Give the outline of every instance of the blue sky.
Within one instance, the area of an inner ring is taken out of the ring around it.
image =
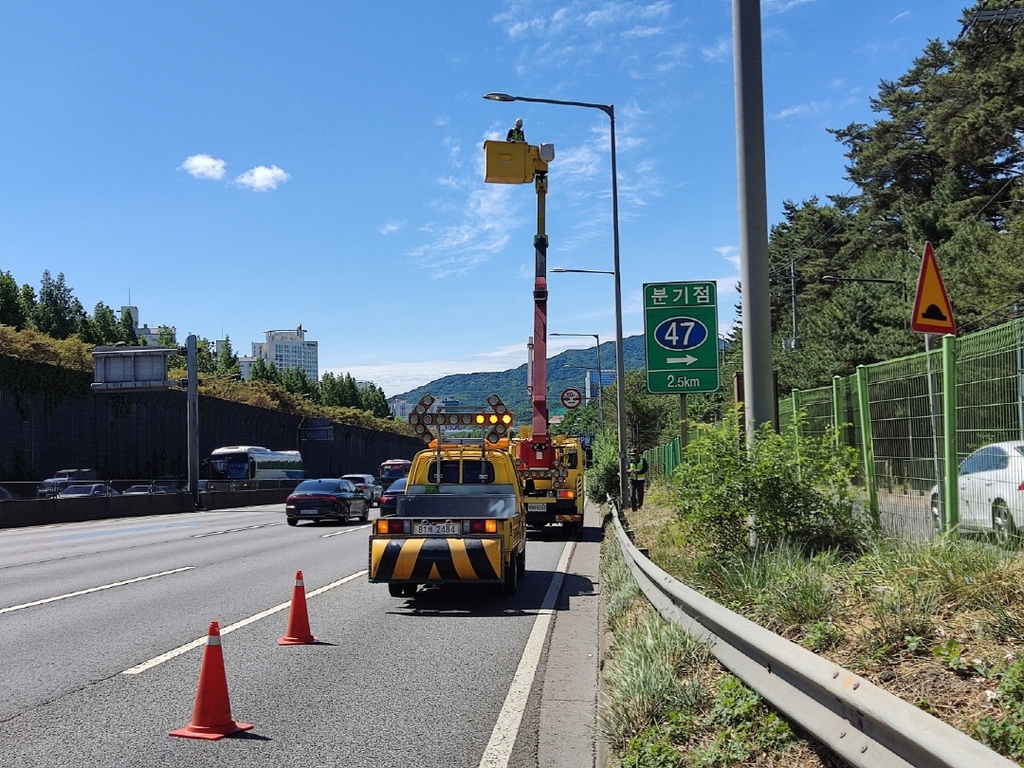
[[[524,363],[533,321],[532,285],[536,200],[532,185],[484,184],[482,141],[503,137],[517,116],[524,119],[527,142],[555,144],[547,201],[548,267],[612,269],[611,186],[607,115],[594,109],[483,100],[486,91],[615,105],[625,334],[642,333],[641,288],[646,281],[718,280],[722,329],[733,321],[739,245],[730,0],[370,2],[62,2],[7,0],[0,7],[0,269],[37,287],[44,269],[63,274],[82,304],[138,305],[141,322],[216,339],[227,335],[242,354],[269,329],[304,327],[319,344],[320,368],[375,381],[391,396],[448,373],[507,369]],[[848,192],[841,147],[825,129],[875,119],[868,105],[881,79],[898,79],[931,38],[955,39],[966,0],[763,0],[762,11],[769,221],[778,222],[784,201]],[[552,274],[548,331],[614,337],[613,281],[608,275]],[[586,339],[552,338],[551,353],[588,344]]]

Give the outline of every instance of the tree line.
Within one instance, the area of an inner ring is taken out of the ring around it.
[[[905,74],[893,81],[882,81],[869,105],[879,117],[871,124],[855,123],[828,131],[845,147],[847,192],[798,202],[783,201],[782,220],[771,229],[769,247],[774,358],[781,391],[827,385],[833,375],[849,375],[859,366],[923,351],[922,337],[909,328],[925,241],[932,242],[960,333],[979,330],[1019,315],[1024,301],[1024,187],[1024,34],[1017,24],[993,30],[987,22],[969,23],[986,3],[980,1],[964,12],[965,33],[955,42],[930,41]],[[735,366],[742,362],[742,333],[737,327],[730,341],[729,359]],[[794,322],[799,345],[792,344]]]
[[[30,330],[57,339],[77,338],[86,344],[101,345],[125,344],[131,346],[146,345],[146,340],[138,336],[133,316],[126,310],[118,318],[113,309],[101,301],[96,304],[91,315],[86,311],[61,272],[54,278],[49,270],[44,270],[38,294],[30,283],[19,285],[11,273],[0,270],[0,325],[12,326],[17,330]],[[311,378],[299,367],[277,368],[273,362],[258,358],[252,366],[248,382],[269,382],[320,405],[345,407],[366,411],[379,418],[391,418],[391,412],[382,389],[371,382],[360,388],[349,373],[342,376],[324,372],[319,382]],[[238,358],[232,348],[230,337],[226,337],[218,353],[215,342],[199,337],[197,344],[197,366],[199,373],[230,378],[241,378]],[[159,326],[157,345],[173,349],[179,348],[176,334],[169,326]],[[169,355],[169,369],[183,373],[187,362],[183,356]]]

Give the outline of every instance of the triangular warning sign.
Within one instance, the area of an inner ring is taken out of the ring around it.
[[[951,305],[939,271],[933,248],[930,242],[926,242],[913,312],[911,326],[916,332],[940,334],[955,334],[956,328]]]

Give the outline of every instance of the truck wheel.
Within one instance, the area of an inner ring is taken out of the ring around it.
[[[405,597],[406,595],[406,585],[403,584],[389,583],[388,588],[390,596],[398,598]]]
[[[503,595],[509,596],[514,595],[517,590],[518,582],[518,561],[513,561],[506,566],[504,580],[501,589]]]
[[[516,559],[516,568],[518,577],[524,577],[526,570],[526,553],[525,548],[519,553]]]

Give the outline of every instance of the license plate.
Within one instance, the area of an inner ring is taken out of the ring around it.
[[[547,511],[547,505],[543,503],[527,503],[527,511],[532,512],[543,512]]]
[[[310,515],[320,514],[321,510],[313,508],[315,509],[304,509],[300,511],[301,514],[305,514]]]
[[[457,535],[461,534],[461,524],[457,522],[447,522],[443,523],[413,523],[413,535]]]

